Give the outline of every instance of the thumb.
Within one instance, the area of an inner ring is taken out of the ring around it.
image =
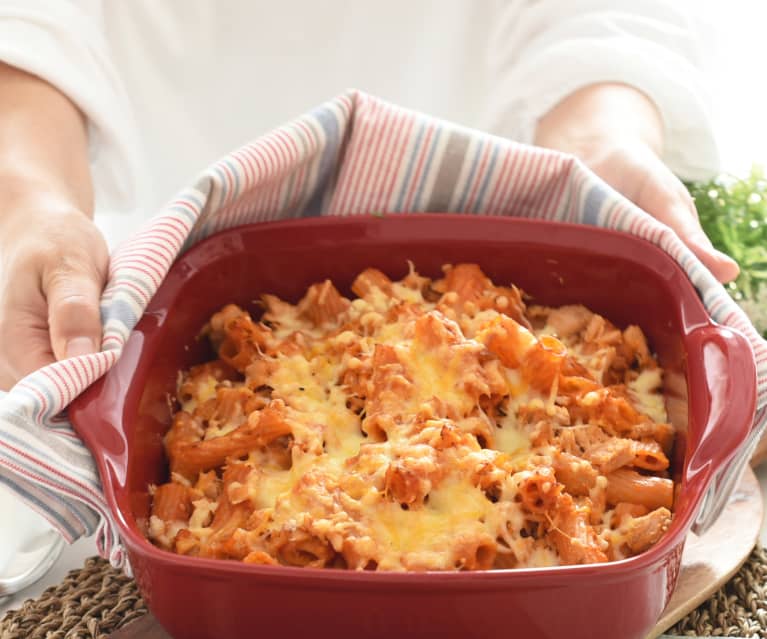
[[[735,279],[739,272],[738,263],[729,256],[716,249],[701,226],[692,200],[672,196],[666,200],[661,202],[655,206],[646,208],[647,212],[654,216],[659,220],[673,229],[679,237],[696,256],[720,282],[725,283]]]
[[[677,234],[695,255],[719,281],[725,283],[735,279],[740,271],[738,263],[729,256],[716,249],[701,226],[694,208],[691,204],[692,212],[688,213],[686,207],[672,207],[670,219],[666,220],[659,218],[677,232]]]
[[[103,278],[94,273],[92,269],[80,271],[70,271],[51,277],[46,293],[48,305],[48,319],[51,343],[54,355],[59,360],[95,352],[100,349],[102,330],[99,307],[99,302],[104,283]]]
[[[738,264],[732,258],[718,250],[713,246],[710,240],[701,229],[691,231],[685,239],[686,244],[709,269],[712,273],[720,282],[727,283],[737,278],[740,270]]]

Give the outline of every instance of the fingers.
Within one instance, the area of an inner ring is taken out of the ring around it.
[[[683,183],[677,178],[652,149],[642,142],[612,142],[604,140],[581,154],[581,158],[592,170],[614,188],[654,217],[674,230],[680,238],[704,264],[720,282],[727,282],[736,278],[739,272],[738,264],[728,256],[715,249],[700,225],[694,203]]]
[[[106,264],[97,258],[97,253],[75,255],[62,259],[54,270],[43,277],[43,288],[48,304],[48,323],[50,331],[50,340],[54,356],[59,360],[95,352],[100,348],[102,332],[99,303],[105,280]]]
[[[32,208],[10,217],[0,236],[0,388],[7,389],[29,373],[57,360],[98,351],[101,342],[100,297],[105,283],[109,257],[104,239],[91,220],[79,211],[66,209],[54,210]]]
[[[720,282],[725,283],[735,279],[739,272],[739,267],[733,259],[715,248],[701,227],[693,201],[683,184],[668,171],[668,176],[660,176],[647,183],[640,193],[636,203],[659,220],[672,228],[683,241]]]
[[[57,262],[58,266],[45,271],[41,288],[40,278],[31,265],[6,282],[0,295],[0,390],[8,390],[19,380],[30,373],[57,360],[98,351],[101,340],[101,328],[99,303],[107,263],[94,262],[94,256],[101,255],[101,251],[95,251],[91,256],[78,258],[60,256]]]
[[[17,381],[33,371],[54,361],[48,333],[48,327],[45,315],[46,309],[45,301],[37,285],[37,281],[34,273],[26,271],[13,280],[14,287],[3,286],[0,292],[0,356],[0,390],[9,390]]]
[[[18,318],[12,315],[9,319],[10,330],[0,330],[3,340],[7,340],[4,360],[0,366],[0,390],[9,390],[16,382],[32,372],[55,361],[50,345],[47,325],[37,326],[31,323],[34,319],[19,314]]]
[[[723,283],[729,282],[737,278],[740,272],[738,264],[730,257],[713,247],[711,242],[702,229],[699,228],[690,232],[686,237],[681,236],[687,245],[706,266],[719,281]]]
[[[103,283],[93,275],[83,272],[56,276],[47,289],[48,311],[48,321],[50,328],[50,339],[54,355],[58,360],[96,352],[101,344],[101,326],[99,308],[99,301]]]
[[[47,324],[49,329],[52,352],[57,360],[96,352],[100,349],[102,331],[99,305],[108,267],[108,253],[104,239],[89,219],[77,218],[81,225],[67,243],[64,237],[59,237],[55,253],[44,263],[40,280],[41,289],[47,303]]]

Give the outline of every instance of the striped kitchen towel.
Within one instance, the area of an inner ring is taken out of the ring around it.
[[[129,334],[178,254],[215,232],[246,223],[306,216],[435,211],[518,216],[592,224],[636,234],[662,247],[685,269],[713,318],[746,334],[756,354],[758,373],[758,409],[754,443],[767,422],[767,345],[731,298],[673,232],[608,187],[572,157],[522,145],[428,117],[352,91],[217,161],[112,256],[109,278],[102,300],[103,338],[102,352],[52,364],[24,378],[0,400],[0,479],[47,519],[70,541],[97,531],[100,552],[118,566],[124,562],[124,554],[101,492],[95,464],[64,415],[69,402],[117,362]]]

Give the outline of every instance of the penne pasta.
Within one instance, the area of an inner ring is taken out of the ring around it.
[[[310,286],[305,296],[297,305],[298,315],[307,319],[316,327],[336,322],[349,305],[349,300],[342,296],[328,279],[322,283]]]
[[[539,514],[551,512],[556,504],[558,497],[561,492],[561,485],[557,482],[555,474],[547,467],[519,473],[518,495],[523,508],[530,514]]]
[[[388,297],[392,295],[392,281],[378,269],[368,268],[361,272],[354,281],[351,288],[352,292],[360,298],[367,299],[377,291]]]
[[[563,496],[557,509],[552,531],[552,538],[560,556],[566,564],[597,563],[607,561],[607,556],[603,549],[608,545],[598,538],[588,520],[588,512],[581,508],[577,508],[569,496]]]
[[[640,505],[650,509],[663,507],[671,510],[673,499],[673,481],[662,477],[643,475],[633,470],[622,468],[607,475],[607,503],[613,505],[623,502]]]
[[[636,457],[636,451],[633,440],[615,437],[611,437],[590,447],[585,451],[584,456],[589,462],[603,474],[608,474],[616,470],[632,463]]]
[[[574,496],[584,496],[589,494],[596,484],[598,472],[590,462],[574,455],[564,452],[559,452],[554,455],[553,467],[557,481],[560,482],[568,493]]]
[[[490,281],[476,264],[459,264],[449,269],[446,274],[444,286],[446,292],[441,303],[448,301],[444,298],[448,296],[454,305],[462,306],[467,302],[476,302],[491,285]]]
[[[365,269],[353,280],[354,301],[344,297],[329,279],[312,285],[295,305],[270,294],[261,295],[260,319],[231,304],[214,313],[203,331],[216,353],[215,359],[180,372],[172,421],[164,442],[171,477],[153,489],[148,536],[158,547],[181,554],[269,565],[358,570],[398,571],[510,569],[612,561],[644,552],[661,538],[672,522],[673,488],[669,458],[675,438],[662,402],[662,374],[640,327],[620,328],[581,305],[527,308],[519,288],[496,285],[476,263],[446,266],[443,277],[433,280],[418,274],[412,265],[399,281],[374,268]]]
[[[632,440],[634,455],[631,465],[637,468],[645,470],[659,472],[668,469],[669,465],[669,461],[660,444],[653,440],[645,439],[640,441]]]
[[[159,486],[153,494],[152,515],[167,522],[188,520],[191,513],[191,500],[188,488],[182,484],[174,483],[170,483]]]

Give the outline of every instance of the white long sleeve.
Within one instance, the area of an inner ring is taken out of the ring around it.
[[[0,60],[44,79],[68,96],[87,117],[90,156],[97,210],[126,211],[134,207],[139,187],[136,172],[135,130],[119,75],[110,60],[108,49],[99,25],[100,16],[99,3],[91,0],[1,0],[0,5]]]
[[[634,86],[648,96],[659,109],[665,128],[664,160],[675,173],[686,179],[708,178],[718,167],[718,156],[710,115],[705,70],[704,27],[691,2],[658,0],[522,0],[505,4],[504,14],[491,38],[489,52],[493,96],[485,121],[486,127],[495,133],[528,143],[532,142],[537,120],[569,94],[582,87],[601,82],[617,82]]]
[[[42,77],[65,92],[88,117],[97,213],[138,209],[134,222],[153,213],[209,162],[234,147],[352,86],[414,109],[530,143],[536,120],[571,91],[593,82],[618,81],[639,87],[659,106],[666,128],[666,162],[680,175],[691,178],[705,176],[717,167],[716,151],[708,116],[698,37],[680,4],[656,0],[496,0],[479,3],[472,0],[394,0],[386,5],[333,0],[314,5],[298,0],[282,3],[200,0],[0,0],[0,59]],[[113,219],[115,239],[130,231],[131,220]],[[488,117],[480,117],[485,106],[493,108]]]

